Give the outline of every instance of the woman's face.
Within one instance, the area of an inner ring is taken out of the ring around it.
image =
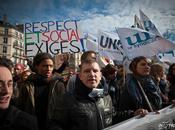
[[[136,71],[138,75],[145,76],[150,74],[150,69],[149,62],[146,60],[142,60],[138,62],[136,66]]]

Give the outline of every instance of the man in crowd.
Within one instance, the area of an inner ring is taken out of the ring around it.
[[[11,70],[11,65],[7,64],[10,63],[8,59],[2,59],[4,60],[0,60],[0,73],[1,71],[0,78],[0,129],[3,130],[38,130],[36,118],[26,113],[21,111],[15,107],[9,104],[13,93],[13,80]]]
[[[54,106],[56,111],[55,114],[57,115],[50,118],[50,126],[49,130],[61,129],[62,130],[100,130],[105,128],[111,125],[112,123],[112,111],[113,107],[112,105],[112,101],[109,95],[109,94],[104,93],[103,89],[100,89],[99,86],[102,75],[101,73],[101,69],[98,63],[94,60],[85,60],[81,63],[80,68],[80,72],[76,81],[75,82],[75,87],[73,92],[69,92],[65,94],[61,104],[63,105],[58,106]]]
[[[22,110],[26,112],[36,116],[38,122],[39,130],[47,130],[47,122],[48,118],[52,115],[54,115],[54,111],[52,107],[51,108],[52,104],[59,104],[59,101],[61,97],[65,92],[65,88],[63,82],[62,82],[60,77],[53,75],[54,64],[54,60],[52,56],[48,53],[39,53],[34,57],[32,66],[33,70],[35,73],[30,75],[25,82],[20,88],[20,91],[18,101],[18,107]],[[54,98],[55,100],[52,99]]]

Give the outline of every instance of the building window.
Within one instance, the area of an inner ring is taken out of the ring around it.
[[[13,44],[14,46],[18,46],[18,41],[16,39]]]
[[[20,47],[23,48],[23,44],[24,43],[20,42]]]
[[[8,43],[8,40],[5,36],[4,39],[3,43]]]
[[[16,65],[17,61],[17,58],[14,58],[14,62]]]
[[[18,37],[18,32],[16,32],[16,37]]]
[[[22,39],[22,34],[20,34],[20,38],[22,41],[23,37]]]
[[[7,35],[8,35],[8,29],[6,27],[4,30],[4,34]]]
[[[7,53],[7,46],[3,46],[3,53]]]
[[[2,58],[7,58],[7,57],[3,55]]]

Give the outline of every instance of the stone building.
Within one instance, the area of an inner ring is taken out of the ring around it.
[[[0,22],[0,57],[5,57],[12,60],[14,64],[19,63],[26,64],[25,50],[24,41],[23,26],[21,25],[13,25],[8,22],[6,16],[4,16],[2,21],[1,19]]]

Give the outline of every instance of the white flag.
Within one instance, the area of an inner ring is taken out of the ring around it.
[[[137,15],[135,15],[134,18],[134,27],[139,28],[145,30],[143,23],[141,22]]]
[[[118,34],[122,44],[124,51],[126,54],[127,57],[131,59],[138,56],[144,56],[149,57],[154,56],[159,53],[162,52],[171,51],[169,50],[175,49],[175,44],[167,40],[162,37],[158,36],[143,30],[134,28],[118,28],[117,31]]]
[[[140,15],[140,19],[143,24],[145,30],[152,33],[157,35],[160,36],[161,36],[160,32],[158,30],[151,20],[140,10],[139,9]]]
[[[98,35],[99,51],[100,55],[108,58],[114,60],[122,61],[123,59],[123,48],[119,39],[118,35],[115,33],[103,31],[98,31]]]
[[[175,50],[174,50],[167,52],[158,54],[159,60],[163,62],[167,62],[174,63],[175,61]]]

